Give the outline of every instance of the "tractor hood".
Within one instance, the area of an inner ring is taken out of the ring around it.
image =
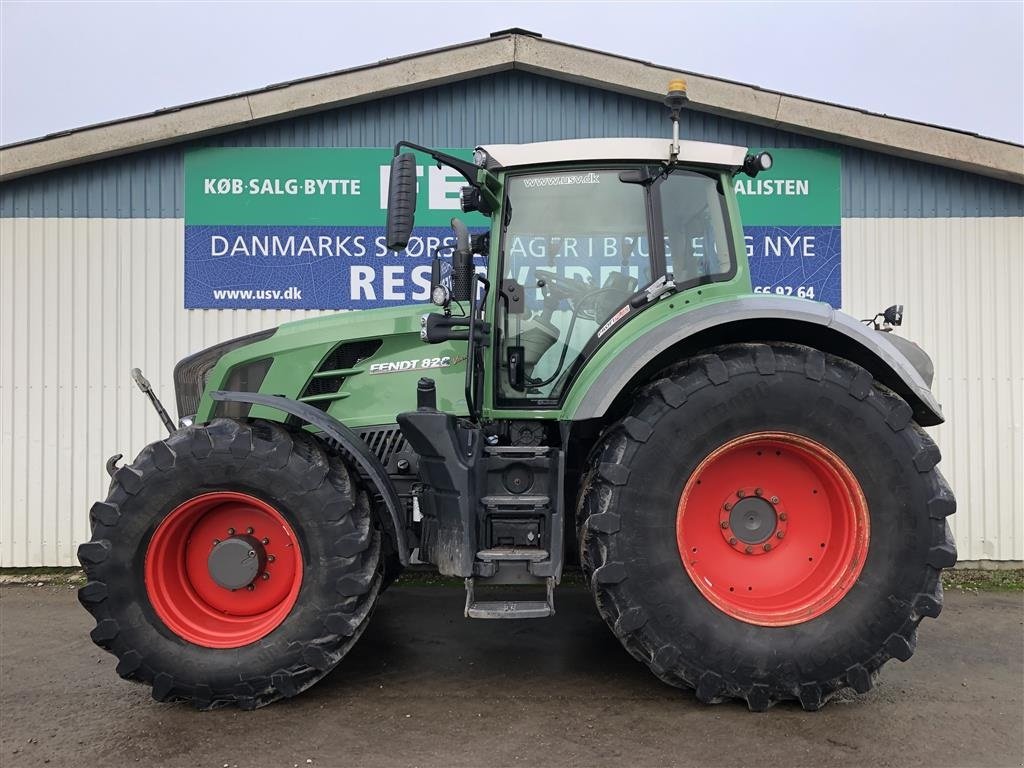
[[[458,414],[465,414],[464,381],[466,367],[465,342],[426,345],[420,340],[421,318],[433,305],[418,304],[387,308],[335,313],[284,324],[273,330],[213,347],[178,363],[175,379],[180,411],[182,407],[181,391],[190,385],[178,373],[189,368],[185,363],[203,355],[217,357],[204,379],[191,384],[202,391],[194,421],[201,423],[218,416],[282,419],[281,413],[269,408],[238,403],[214,403],[208,394],[215,390],[254,392],[282,396],[315,406],[353,428],[394,423],[395,413],[415,408],[416,381],[423,375],[436,381],[439,409]],[[192,415],[187,412],[179,412],[180,418]]]

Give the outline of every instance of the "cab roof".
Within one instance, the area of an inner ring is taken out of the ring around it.
[[[600,138],[553,141],[518,144],[481,145],[478,149],[486,153],[485,167],[491,170],[540,165],[597,161],[627,161],[666,162],[670,160],[670,138]],[[733,169],[741,167],[747,154],[747,148],[722,144],[680,140],[680,149],[677,159],[679,163],[707,165]]]

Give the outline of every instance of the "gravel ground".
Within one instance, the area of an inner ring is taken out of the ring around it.
[[[0,766],[228,766],[505,766],[509,765],[662,766],[756,765],[903,766],[1019,766],[1024,764],[1024,595],[1017,593],[948,593],[943,616],[923,623],[917,655],[907,664],[889,663],[873,693],[835,700],[819,713],[805,713],[795,705],[780,705],[763,714],[751,714],[740,703],[703,707],[690,693],[666,687],[626,654],[598,617],[588,593],[579,586],[562,586],[556,595],[557,616],[535,621],[470,621],[462,618],[462,592],[444,586],[397,586],[385,594],[366,634],[333,674],[299,698],[249,713],[228,709],[199,714],[186,705],[155,703],[146,689],[117,679],[114,659],[88,641],[91,621],[68,586],[4,586],[0,590]]]

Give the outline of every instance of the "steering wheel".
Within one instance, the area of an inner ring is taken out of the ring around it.
[[[539,269],[534,270],[537,280],[537,284],[546,294],[550,292],[561,298],[566,298],[575,303],[594,290],[593,286],[576,277],[562,277],[551,271]]]
[[[550,270],[534,269],[537,280],[537,286],[541,288],[545,297],[551,296],[558,299],[565,298],[575,304],[594,291],[594,287],[577,277],[563,277]]]
[[[580,305],[590,294],[594,293],[595,288],[578,277],[562,277],[552,271],[540,269],[534,269],[537,280],[537,285],[542,291],[545,303],[545,319],[549,319],[550,313],[562,299],[567,299],[580,316],[593,319],[593,308],[589,308],[580,310]]]

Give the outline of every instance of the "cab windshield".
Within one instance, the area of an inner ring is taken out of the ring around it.
[[[677,282],[705,281],[709,276],[728,273],[733,265],[718,178],[681,170],[666,174],[660,168],[646,169],[618,167],[584,169],[507,177],[505,227],[502,245],[503,266],[497,318],[500,330],[497,391],[499,402],[529,400],[539,406],[557,402],[589,343],[609,333],[629,312],[629,300],[662,274],[677,272]],[[657,235],[652,246],[652,224]]]

